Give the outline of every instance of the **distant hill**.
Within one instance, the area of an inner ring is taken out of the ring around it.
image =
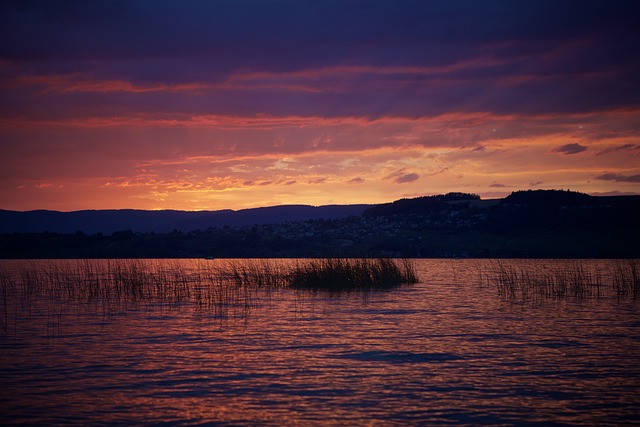
[[[534,231],[565,230],[602,230],[619,227],[637,229],[640,225],[640,196],[592,196],[579,192],[559,190],[528,190],[514,192],[502,199],[492,200],[481,200],[477,195],[461,193],[398,200],[394,202],[374,206],[362,212],[364,217],[384,217],[396,221],[402,220],[420,224],[432,229],[453,229],[505,231],[526,230]]]
[[[369,208],[363,212],[363,216],[368,217],[415,214],[421,214],[448,209],[448,202],[456,202],[476,200],[480,200],[480,196],[475,194],[457,193],[449,193],[442,195],[427,196],[409,199],[400,199],[390,203],[380,204]]]
[[[167,210],[157,211],[135,210],[89,210],[66,212],[39,210],[22,212],[5,210],[0,210],[0,234],[13,233],[40,233],[44,232],[73,233],[80,231],[87,234],[111,234],[116,231],[129,230],[136,232],[152,232],[163,233],[175,230],[185,232],[213,228],[302,221],[314,219],[338,219],[354,215],[358,216],[372,205],[330,205],[317,207],[305,205],[285,205],[279,206],[239,210],[201,211],[187,211]]]
[[[524,228],[546,230],[602,230],[614,228],[627,228],[631,231],[637,230],[640,224],[640,196],[592,196],[577,192],[557,190],[516,191],[504,199],[490,210],[485,226],[494,230],[512,230]]]
[[[341,205],[316,207],[301,205],[280,206],[232,211],[187,212],[181,211],[81,211],[68,213],[47,211],[18,212],[0,211],[0,258],[187,258],[210,257],[222,258],[343,256],[348,257],[485,257],[536,258],[640,258],[640,196],[595,196],[560,190],[516,191],[503,199],[481,200],[477,195],[460,193],[405,199],[378,205]]]
[[[551,207],[568,206],[590,206],[599,204],[599,198],[582,193],[573,191],[555,190],[528,190],[524,191],[515,191],[501,201],[505,204],[535,206]]]
[[[129,230],[138,233],[166,233],[174,231],[187,232],[212,228],[232,227],[305,221],[319,219],[331,220],[357,216],[368,218],[384,217],[409,219],[418,224],[426,224],[433,228],[446,228],[463,226],[467,228],[502,230],[533,227],[554,228],[599,227],[617,224],[635,224],[640,216],[640,196],[592,196],[578,192],[558,190],[528,190],[514,192],[502,199],[482,200],[476,194],[454,193],[397,200],[393,202],[374,205],[357,204],[351,205],[330,205],[317,207],[306,205],[288,205],[237,210],[201,211],[164,210],[160,211],[134,210],[89,210],[66,212],[39,210],[25,212],[0,210],[0,234],[15,233],[73,233],[80,231],[86,234],[102,233],[108,235],[118,231]]]

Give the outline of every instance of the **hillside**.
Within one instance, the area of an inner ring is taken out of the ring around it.
[[[461,230],[465,229],[503,231],[526,230],[602,230],[619,227],[637,228],[640,215],[640,196],[623,196],[597,197],[577,192],[557,190],[516,191],[503,199],[482,201],[477,195],[458,193],[401,200],[372,207],[363,212],[363,217],[384,217],[397,221],[408,221],[427,228],[438,229]]]
[[[374,206],[357,205],[320,207],[296,206],[276,207],[242,211],[223,211],[183,217],[167,211],[156,213],[155,224],[150,218],[147,226],[158,231],[135,231],[132,223],[110,223],[111,227],[124,226],[109,235],[79,231],[69,233],[49,232],[0,234],[0,258],[64,258],[73,257],[106,258],[137,257],[316,257],[321,256],[372,257],[383,256],[416,257],[640,258],[640,196],[595,197],[579,193],[553,190],[516,192],[502,199],[481,201],[477,196],[458,193],[401,200]]]
[[[279,206],[239,210],[201,211],[184,211],[168,210],[156,211],[134,210],[91,210],[64,212],[42,210],[21,212],[16,211],[0,210],[0,234],[9,233],[74,233],[78,231],[87,234],[111,234],[118,231],[128,230],[144,233],[167,233],[175,230],[185,232],[196,230],[205,230],[209,228],[233,227],[249,225],[302,221],[321,218],[328,219],[343,218],[352,215],[359,215],[371,205],[332,205],[316,207],[305,205],[285,205]]]

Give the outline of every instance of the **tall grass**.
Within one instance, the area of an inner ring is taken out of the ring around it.
[[[7,331],[9,322],[9,304],[11,298],[15,292],[15,287],[14,283],[4,269],[0,269],[0,308],[2,316],[0,316],[0,330]]]
[[[416,282],[417,278],[411,263],[407,261],[355,259],[333,259],[300,261],[254,260],[202,261],[196,264],[177,261],[155,260],[118,259],[114,260],[88,260],[24,261],[19,263],[10,271],[6,269],[0,270],[0,328],[7,330],[11,311],[14,316],[50,313],[56,314],[89,311],[112,315],[132,308],[153,310],[186,305],[199,311],[206,310],[218,316],[245,315],[260,302],[258,296],[268,296],[271,291],[288,288],[341,291],[388,289],[406,282]]]
[[[506,299],[523,302],[547,299],[593,299],[605,296],[631,297],[635,299],[640,295],[640,260],[619,260],[608,262],[606,267],[583,261],[578,260],[555,263],[543,260],[532,262],[510,260],[494,262],[489,270],[484,273],[486,282],[493,285],[500,296]]]
[[[618,263],[616,265],[612,274],[612,281],[614,289],[619,297],[624,297],[629,296],[636,300],[640,295],[640,259],[634,259],[632,260],[622,260]]]
[[[293,270],[290,275],[290,287],[297,289],[334,292],[353,291],[366,291],[391,289],[407,283],[416,283],[418,279],[412,264],[407,260],[398,261],[390,259],[358,259],[328,258],[300,262]]]
[[[352,292],[386,290],[418,281],[414,263],[408,260],[327,258],[302,260],[218,260],[214,261],[126,260],[84,260],[24,261],[0,264],[0,330],[6,330],[14,318],[35,315],[57,315],[78,312],[101,312],[105,315],[113,315],[130,309],[153,310],[183,306],[222,317],[245,315],[276,291],[286,289],[337,292]],[[494,287],[501,298],[523,302],[547,299],[583,299],[605,297],[640,298],[640,260],[621,260],[602,263],[583,261],[506,260],[493,262],[481,271],[482,283]]]

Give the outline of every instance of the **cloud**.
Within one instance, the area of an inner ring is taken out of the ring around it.
[[[577,143],[569,143],[571,144],[566,144],[552,149],[552,152],[555,152],[567,155],[577,154],[578,153],[583,152],[587,150],[587,147],[579,144]]]
[[[640,174],[632,175],[625,175],[614,173],[605,173],[595,177],[595,179],[607,181],[621,182],[636,183],[640,183]]]
[[[448,167],[444,167],[438,170],[433,171],[427,174],[427,176],[435,176],[446,172],[450,169]]]
[[[528,184],[532,187],[533,187],[543,184],[543,181],[533,181],[535,182],[531,182]]]
[[[251,115],[266,111],[280,115],[303,115],[420,116],[457,112],[532,113],[600,111],[638,103],[638,61],[633,56],[637,34],[633,2],[599,2],[577,9],[572,1],[559,5],[552,2],[495,2],[480,8],[475,2],[373,1],[368,3],[327,0],[313,5],[285,0],[193,2],[171,1],[107,2],[0,2],[0,74],[36,79],[22,93],[11,93],[11,108],[19,107],[13,100],[38,94],[33,104],[68,105],[69,114],[82,109],[67,104],[100,104],[106,114],[120,114],[120,109],[172,108]],[[544,18],[545,26],[536,24]]]
[[[595,196],[623,196],[634,195],[638,195],[638,193],[636,192],[627,192],[613,191],[609,191],[607,192],[591,192],[588,194]]]
[[[54,187],[54,184],[50,183],[38,183],[34,185],[35,188],[42,189],[50,188]]]
[[[388,175],[382,178],[386,180],[391,180],[394,182],[399,184],[412,182],[418,180],[420,177],[420,175],[416,173],[405,173],[405,167]]]
[[[94,1],[0,1],[0,142],[0,167],[0,207],[41,204],[40,195],[28,194],[34,182],[65,183],[65,190],[107,182],[124,183],[100,194],[87,191],[94,205],[68,190],[65,197],[79,208],[135,203],[154,194],[170,194],[174,202],[154,207],[209,208],[214,201],[227,208],[263,202],[330,201],[356,196],[365,202],[397,197],[413,185],[393,185],[428,180],[431,191],[458,191],[463,188],[500,191],[498,179],[515,187],[542,179],[560,187],[602,173],[610,182],[592,180],[601,192],[635,176],[607,175],[604,171],[634,173],[640,149],[640,60],[637,54],[637,7],[633,1],[590,2],[588,7],[578,7],[572,2],[446,2],[374,0],[368,2],[333,0],[309,3],[289,0],[255,0],[98,2]],[[12,188],[30,182],[18,195]],[[388,176],[381,183],[372,170]],[[63,191],[54,187],[43,196]]]
[[[394,182],[399,183],[405,183],[412,182],[419,179],[420,177],[421,176],[415,173],[409,173],[400,176],[394,180]]]
[[[598,156],[612,153],[622,151],[634,151],[636,152],[631,154],[637,154],[640,150],[640,144],[623,144],[625,145],[621,145],[612,147],[599,151],[596,155]]]
[[[499,183],[495,183],[495,182],[491,184],[490,183],[489,187],[494,188],[504,188],[508,187],[507,185]]]

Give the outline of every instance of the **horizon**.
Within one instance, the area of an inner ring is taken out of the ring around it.
[[[385,204],[389,204],[402,199],[410,199],[445,195],[449,193],[440,193],[438,194],[425,194],[421,196],[409,197],[385,201],[377,203],[339,203],[321,204],[317,205],[300,203],[289,203],[273,205],[255,206],[236,209],[229,208],[189,210],[181,209],[166,209],[162,208],[158,209],[118,208],[94,209],[78,209],[65,211],[52,209],[41,209],[19,210],[5,209],[0,207],[0,211],[10,211],[22,213],[38,211],[44,211],[65,213],[69,213],[85,211],[149,211],[147,212],[160,211],[195,212],[220,212],[225,211],[236,212],[246,210],[283,207],[292,206],[300,206],[318,208],[332,206],[351,206],[362,205],[373,206]],[[479,196],[481,201],[501,200],[514,193],[521,191],[563,191],[575,193],[580,193],[571,189],[548,189],[528,189],[514,190],[504,196],[484,198],[477,194],[467,193],[467,194]],[[593,197],[640,196],[640,194],[634,193],[622,193],[616,191],[608,193],[597,193],[593,194],[585,193],[581,193]],[[454,191],[450,193],[462,193]]]
[[[521,189],[569,189],[591,195],[640,195],[640,39],[635,26],[638,7],[634,1],[541,2],[339,1],[274,1],[158,2],[141,0],[126,2],[2,2],[0,12],[0,209],[17,211],[144,210],[218,211],[289,205],[319,206],[388,203],[397,199],[458,192],[477,194],[484,200],[501,198]]]

